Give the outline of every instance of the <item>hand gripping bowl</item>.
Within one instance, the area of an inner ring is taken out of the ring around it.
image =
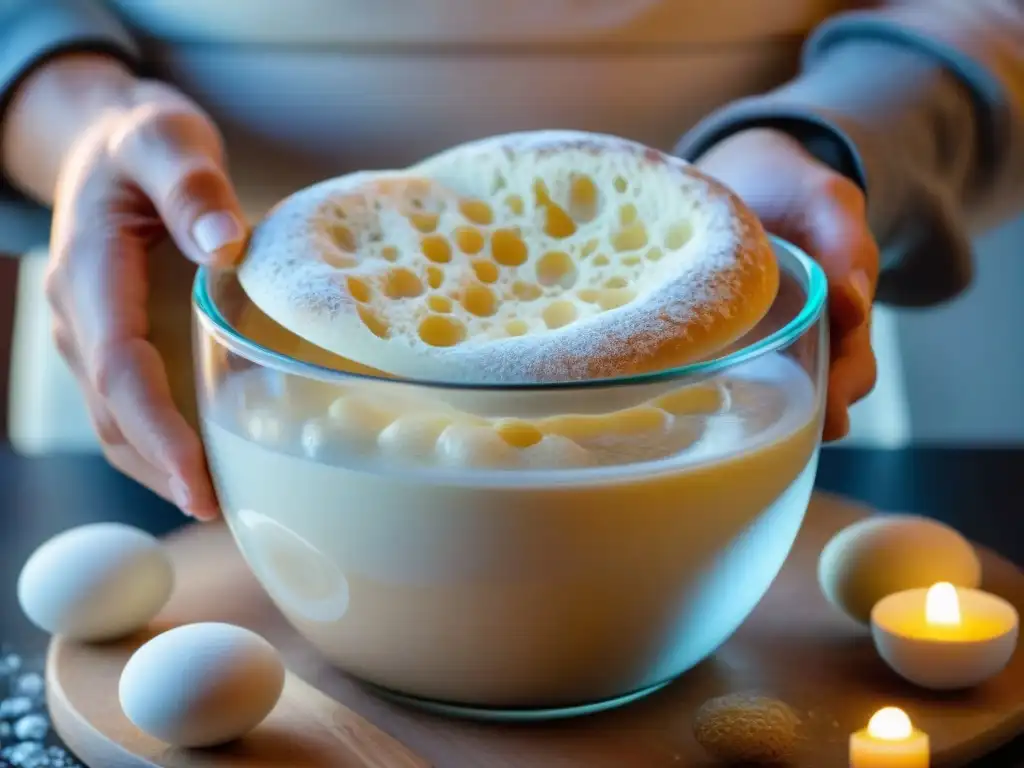
[[[481,386],[393,379],[313,346],[273,322],[250,302],[234,274],[199,270],[194,289],[195,344],[202,424],[211,472],[228,524],[251,571],[296,630],[337,667],[393,697],[437,711],[467,716],[511,719],[581,714],[625,703],[662,687],[713,653],[749,615],[781,568],[800,527],[811,493],[818,458],[828,357],[825,277],[810,257],[775,239],[781,284],[771,309],[752,333],[717,357],[679,368],[612,380]]]

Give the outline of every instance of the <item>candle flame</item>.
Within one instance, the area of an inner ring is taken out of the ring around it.
[[[868,734],[873,738],[889,741],[899,741],[909,738],[912,733],[912,726],[908,715],[900,708],[891,706],[882,708],[871,717],[867,727]]]
[[[959,601],[956,589],[950,582],[940,582],[935,584],[927,591],[926,596],[925,614],[927,623],[934,625],[955,626],[961,623],[961,615]]]

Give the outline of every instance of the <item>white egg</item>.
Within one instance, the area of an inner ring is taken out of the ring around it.
[[[436,451],[438,462],[443,466],[454,468],[514,468],[520,465],[521,459],[519,451],[510,445],[491,427],[460,424],[456,423],[446,428],[437,440]]]
[[[217,746],[241,738],[265,719],[277,704],[285,684],[285,669],[276,649],[262,637],[244,628],[224,623],[197,623],[177,627],[159,635],[140,647],[127,662],[119,682],[119,699],[123,712],[136,727],[156,739],[175,746],[193,748]]]
[[[159,541],[144,531],[118,523],[98,523],[71,529],[48,540],[35,551],[22,568],[17,585],[18,600],[23,611],[32,623],[47,632],[76,640],[94,642],[118,639],[143,628],[165,605],[171,594],[174,582],[173,566]]]

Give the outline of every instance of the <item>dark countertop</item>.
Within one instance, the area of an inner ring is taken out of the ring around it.
[[[871,504],[881,510],[923,513],[952,525],[973,540],[991,548],[1019,565],[1024,561],[1024,448],[964,449],[859,450],[843,448],[824,451],[816,486]],[[0,448],[0,616],[0,643],[26,656],[39,657],[45,651],[46,637],[26,622],[18,607],[14,588],[20,568],[33,549],[48,538],[69,527],[97,521],[122,521],[160,535],[168,532],[186,522],[176,510],[141,487],[110,469],[101,458],[65,457],[26,460]],[[1017,768],[1024,765],[1024,736],[982,763],[989,768]]]

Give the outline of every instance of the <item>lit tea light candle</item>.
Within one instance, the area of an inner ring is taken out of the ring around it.
[[[930,760],[929,736],[914,728],[907,714],[897,707],[885,707],[872,716],[866,728],[851,735],[849,745],[849,768],[928,768]]]
[[[1003,599],[980,590],[955,587],[944,581],[926,589],[912,589],[888,596],[876,604],[871,615],[872,634],[876,648],[883,659],[895,672],[914,684],[933,690],[947,690],[967,688],[981,683],[998,673],[1007,665],[1017,645],[1019,626],[1018,613],[1012,605]]]

